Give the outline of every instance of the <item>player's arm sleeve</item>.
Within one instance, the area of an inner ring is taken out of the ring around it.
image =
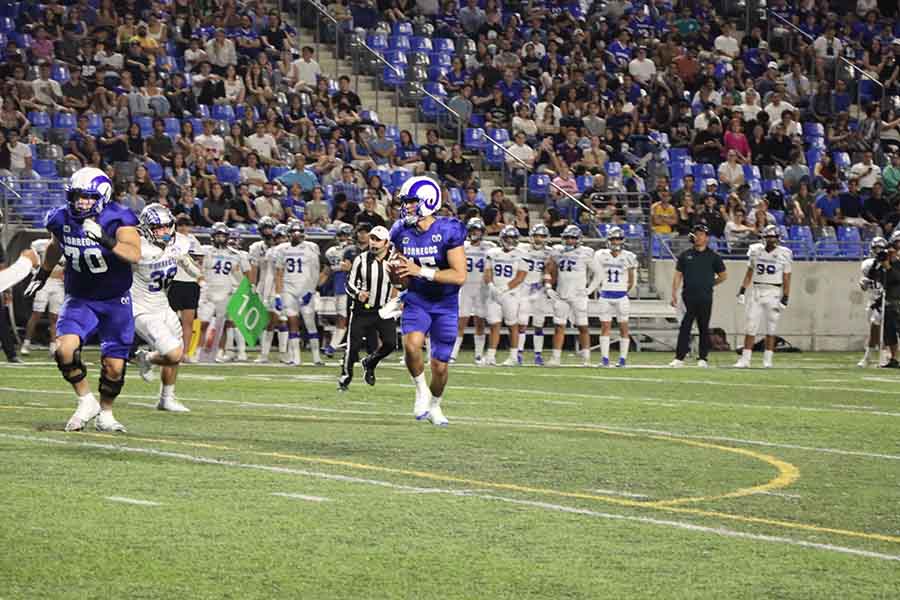
[[[783,268],[784,273],[789,275],[792,271],[792,267],[793,259],[792,253],[789,249],[785,254],[785,262]]]
[[[448,249],[451,249],[464,246],[467,236],[465,225],[460,221],[454,221],[454,226],[451,230],[448,241]]]
[[[358,299],[359,288],[356,285],[356,281],[360,268],[362,254],[360,254],[354,259],[349,272],[345,286],[347,293],[355,299]]]
[[[189,255],[185,254],[179,257],[178,262],[178,267],[184,270],[185,273],[190,277],[196,279],[203,276],[202,270]]]

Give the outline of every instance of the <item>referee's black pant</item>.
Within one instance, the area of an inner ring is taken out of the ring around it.
[[[352,381],[354,364],[359,361],[359,353],[363,345],[364,338],[369,352],[367,359],[368,364],[373,368],[397,348],[396,319],[382,319],[378,314],[377,310],[369,311],[351,311],[348,327],[348,343],[342,366],[342,380],[345,386]]]
[[[13,324],[10,319],[9,308],[0,299],[0,345],[8,360],[15,358],[17,356],[16,341],[16,337],[13,328]]]
[[[712,308],[712,298],[705,299],[683,298],[686,311],[681,321],[677,344],[676,358],[683,361],[690,349],[691,332],[694,320],[697,321],[699,332],[699,360],[706,360],[709,352],[709,324]]]

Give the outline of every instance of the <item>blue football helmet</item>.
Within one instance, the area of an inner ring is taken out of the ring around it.
[[[139,232],[150,242],[162,246],[167,246],[173,243],[175,239],[175,220],[170,210],[166,207],[158,203],[153,203],[146,206],[142,211],[139,217]],[[162,235],[157,234],[155,231],[161,228],[166,228]]]
[[[91,167],[86,167],[78,170],[71,176],[69,181],[65,186],[68,212],[74,219],[83,220],[89,218],[96,218],[111,200],[113,188],[112,182],[105,172],[97,168]],[[90,207],[86,209],[78,208],[80,198],[90,198],[95,200]]]
[[[439,184],[429,177],[423,176],[416,176],[409,179],[404,182],[398,194],[401,205],[401,215],[406,225],[413,225],[421,219],[432,215],[438,211],[441,205],[442,196]],[[408,208],[411,203],[416,203],[414,208]]]

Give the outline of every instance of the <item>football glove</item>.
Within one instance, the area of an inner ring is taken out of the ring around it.
[[[24,292],[25,297],[33,297],[39,290],[43,288],[51,273],[50,271],[40,268],[34,276]]]
[[[545,295],[547,299],[554,303],[558,302],[560,300],[560,296],[558,292],[551,287],[550,285],[546,285],[544,289]]]
[[[780,306],[784,309],[788,307],[789,299],[788,295],[783,295],[780,301]]]
[[[740,305],[744,305],[746,300],[745,297],[745,291],[746,291],[744,287],[741,287],[737,296],[737,303]]]
[[[307,292],[301,299],[301,303],[303,306],[307,306],[311,301],[313,297],[313,293],[311,292]]]
[[[116,239],[113,237],[106,234],[97,222],[92,219],[87,219],[83,222],[82,227],[87,237],[104,247],[112,251],[116,244]]]
[[[276,312],[281,312],[284,308],[284,304],[282,299],[280,295],[276,295],[274,299],[274,305]]]

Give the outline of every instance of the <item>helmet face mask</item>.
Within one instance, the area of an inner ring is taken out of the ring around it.
[[[549,230],[544,224],[535,224],[530,231],[530,239],[533,249],[541,249],[545,247],[549,236]]]
[[[768,250],[774,249],[778,244],[780,236],[778,228],[773,225],[767,225],[763,231],[763,239]]]
[[[607,242],[610,249],[614,252],[619,252],[624,248],[625,240],[624,232],[618,227],[613,227],[608,231],[607,238]]]
[[[223,248],[227,245],[230,233],[229,229],[223,222],[218,222],[213,225],[211,233],[211,237],[214,248]]]
[[[273,234],[274,240],[276,244],[284,243],[289,236],[289,232],[287,226],[282,224],[278,224],[273,230]]]
[[[566,227],[561,236],[565,248],[570,250],[576,248],[580,243],[582,235],[580,228],[576,225],[570,225]]]
[[[485,227],[482,219],[476,217],[470,220],[467,225],[467,236],[470,241],[478,243],[483,239],[485,231]]]
[[[273,241],[274,229],[278,224],[272,217],[266,216],[259,220],[258,229],[260,235],[266,243],[271,243]]]

